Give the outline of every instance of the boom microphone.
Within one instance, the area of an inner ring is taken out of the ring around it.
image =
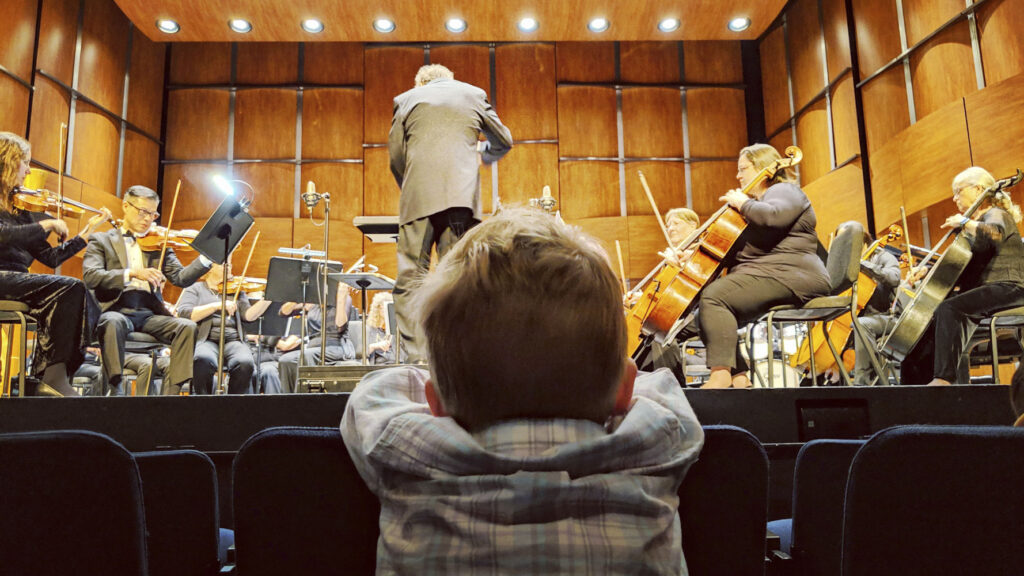
[[[315,183],[312,181],[308,181],[306,191],[302,196],[302,199],[310,212],[317,205],[321,197],[322,196],[315,191]]]

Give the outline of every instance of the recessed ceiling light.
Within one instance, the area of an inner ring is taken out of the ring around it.
[[[233,19],[229,21],[229,25],[232,30],[238,33],[249,33],[252,29],[252,24],[244,19]]]
[[[161,19],[156,22],[156,25],[160,31],[168,34],[172,34],[176,33],[181,29],[177,22],[169,19]]]
[[[453,33],[460,33],[466,30],[467,26],[466,22],[460,18],[450,18],[445,24],[446,29]]]
[[[740,32],[746,30],[751,24],[751,19],[744,17],[738,17],[729,21],[728,26],[729,29],[734,32]]]
[[[301,24],[302,28],[307,32],[315,34],[324,31],[324,24],[320,20],[316,19],[306,19]]]
[[[597,33],[605,31],[609,28],[609,23],[607,19],[599,17],[591,20],[588,24],[588,29],[592,31]]]
[[[527,17],[522,19],[517,23],[517,27],[523,32],[533,32],[537,30],[539,26],[539,24],[537,20],[531,17]]]
[[[392,32],[395,28],[395,23],[391,20],[381,18],[383,19],[378,19],[373,22],[373,28],[377,31],[383,33],[388,33]]]
[[[658,25],[658,29],[663,32],[670,32],[674,31],[678,29],[680,25],[680,21],[675,18],[667,18],[660,21]]]

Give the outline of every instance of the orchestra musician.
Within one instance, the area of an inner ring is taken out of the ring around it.
[[[83,260],[83,277],[85,284],[95,292],[102,310],[97,329],[97,337],[101,346],[104,376],[115,394],[120,394],[127,334],[134,331],[148,334],[171,346],[171,362],[164,381],[164,389],[177,390],[192,379],[196,324],[190,320],[173,316],[164,306],[161,294],[165,280],[186,289],[210,269],[212,262],[202,255],[186,267],[182,265],[171,248],[167,247],[161,269],[157,269],[160,258],[160,251],[142,251],[136,237],[146,235],[158,217],[159,195],[147,187],[136,185],[126,190],[122,204],[124,217],[120,228],[93,235]]]
[[[349,320],[358,318],[358,313],[352,305],[353,301],[349,290],[338,287],[335,303],[327,306],[326,321],[319,305],[307,306],[306,321],[306,333],[308,341],[305,345],[302,363],[305,367],[320,363],[321,337],[326,334],[325,364],[330,364],[355,358],[355,348],[347,333]],[[282,393],[297,392],[298,368],[300,355],[299,340],[295,339],[284,339],[278,343],[278,348],[284,350],[288,345],[295,348],[279,357],[278,368]],[[280,310],[283,315],[291,314],[300,306],[294,303],[285,303]]]
[[[692,250],[677,254],[674,248],[678,247],[685,239],[699,227],[700,223],[699,216],[691,209],[683,207],[676,207],[665,213],[665,224],[669,239],[672,244],[664,251],[658,253],[670,263],[677,267],[681,267],[681,260],[685,260],[688,255]]]
[[[861,271],[869,276],[876,284],[876,289],[862,311],[856,318],[861,334],[870,339],[872,344],[883,334],[890,329],[895,318],[889,311],[901,279],[900,263],[897,257],[884,249],[876,249],[867,260],[861,260]],[[855,358],[853,385],[858,386],[870,385],[872,372],[869,356],[861,339],[853,335]],[[865,232],[865,243],[870,244],[873,240]]]
[[[22,302],[29,307],[28,315],[36,320],[37,328],[33,366],[34,375],[40,379],[34,394],[52,396],[78,396],[77,392],[70,386],[69,378],[81,364],[99,312],[96,305],[82,281],[73,278],[54,275],[29,273],[29,266],[36,260],[53,269],[85,248],[90,235],[104,221],[111,218],[110,212],[104,208],[84,225],[76,237],[67,239],[69,232],[67,224],[59,218],[46,218],[38,221],[29,212],[14,208],[13,199],[29,171],[31,147],[28,141],[11,132],[0,132],[0,299]],[[52,233],[62,242],[53,247],[46,241]]]

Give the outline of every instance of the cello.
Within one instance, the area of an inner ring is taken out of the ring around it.
[[[663,343],[676,324],[693,312],[701,291],[722,273],[727,257],[732,254],[739,238],[748,225],[738,210],[726,203],[699,228],[672,250],[677,254],[692,249],[692,254],[678,267],[663,259],[637,286],[644,286],[642,295],[627,312],[627,352],[635,359],[639,357],[651,339]],[[785,157],[778,159],[760,171],[755,178],[741,190],[746,195],[764,180],[774,177],[777,172],[798,164],[802,159],[802,152],[796,145],[785,148]]]

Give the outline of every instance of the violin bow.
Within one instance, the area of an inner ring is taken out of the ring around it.
[[[242,285],[245,281],[248,267],[252,256],[260,235],[260,231],[257,231],[256,235],[252,244],[244,265],[241,278],[239,285],[234,294],[233,299],[233,303],[237,303],[242,287]],[[229,281],[225,276],[224,281],[225,282]]]
[[[667,244],[674,255],[678,258],[678,253],[670,238],[667,228],[663,220],[644,175],[641,170],[637,170],[638,175],[647,198],[651,206],[660,228],[662,231]]]
[[[908,259],[908,269],[911,270],[914,268],[914,259],[912,254],[911,245],[909,237],[909,230],[907,224],[906,214],[904,206],[900,206],[900,212],[903,228],[906,234],[906,245],[907,249],[906,252]]]
[[[181,185],[181,180],[179,179],[177,183],[170,213],[168,217],[168,222],[166,227],[157,270],[162,273],[164,261],[167,249],[167,243],[168,241],[177,201]]]
[[[57,219],[63,218],[63,209],[64,205],[63,186],[62,187],[64,166],[63,152],[65,148],[65,140],[66,136],[67,124],[62,122],[60,126],[58,157],[58,183],[57,181],[58,192]]]
[[[619,270],[623,290],[624,294],[629,292],[627,281],[624,270],[623,259],[620,242],[616,239],[615,243],[618,260]]]

